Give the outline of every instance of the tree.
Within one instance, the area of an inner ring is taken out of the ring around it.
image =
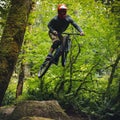
[[[23,88],[24,78],[25,74],[24,76],[25,70],[25,66],[23,62],[22,62],[20,66],[20,71],[18,81],[16,93],[16,98],[18,98],[21,94],[22,96]]]
[[[2,103],[2,101],[7,88],[9,84],[10,79],[14,70],[15,65],[21,48],[25,32],[26,27],[31,6],[32,2],[31,0],[12,0],[11,3],[11,7],[9,11],[6,23],[1,40],[0,45],[0,106]]]

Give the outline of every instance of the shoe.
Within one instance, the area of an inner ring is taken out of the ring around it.
[[[54,57],[50,54],[48,54],[45,60],[48,61],[52,59]]]

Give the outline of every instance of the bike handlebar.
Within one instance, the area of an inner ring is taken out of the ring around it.
[[[70,35],[74,35],[85,36],[84,34],[82,35],[79,33],[69,33],[63,32],[62,34]]]
[[[73,35],[80,35],[80,33],[68,33],[65,32],[61,34]]]

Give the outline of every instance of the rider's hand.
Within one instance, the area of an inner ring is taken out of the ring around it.
[[[54,30],[53,33],[53,34],[57,36],[58,34],[58,32]]]
[[[84,32],[80,32],[80,35],[83,36],[85,35]]]

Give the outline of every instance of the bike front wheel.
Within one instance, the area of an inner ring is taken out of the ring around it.
[[[42,78],[44,76],[42,75],[46,75],[45,74],[50,66],[51,66],[51,61],[44,61],[44,62],[40,67],[38,74],[38,78]]]
[[[66,51],[63,52],[61,58],[62,56],[61,60],[63,68],[66,64],[67,56],[68,52]]]
[[[61,60],[63,68],[66,64],[67,59],[67,55],[69,51],[71,42],[70,41],[69,39],[65,37],[63,43],[62,53],[61,58],[62,56]]]

